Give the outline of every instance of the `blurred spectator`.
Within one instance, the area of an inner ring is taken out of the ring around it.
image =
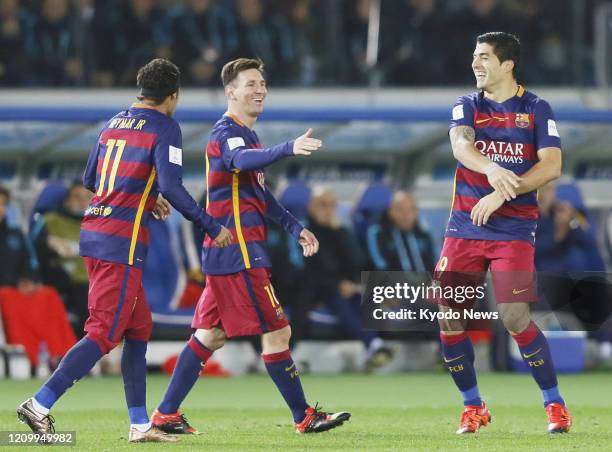
[[[21,286],[25,281],[25,285],[29,286],[38,280],[36,259],[32,252],[31,247],[21,230],[12,227],[7,224],[6,212],[10,199],[10,192],[5,188],[0,186],[0,286],[10,285],[11,286]]]
[[[175,11],[172,18],[172,59],[183,71],[186,83],[198,86],[218,85],[218,75],[223,64],[228,60],[229,56],[236,54],[238,46],[238,39],[234,15],[220,3],[214,0],[189,0],[186,4]]]
[[[567,69],[569,62],[569,55],[568,42],[563,42],[562,31],[572,24],[564,24],[562,11],[569,11],[572,5],[565,0],[516,0],[508,4],[514,18],[513,27],[515,32],[521,41],[529,45],[523,46],[521,68],[521,75],[532,84],[556,84],[567,83],[571,74]]]
[[[92,195],[81,183],[75,183],[70,188],[60,210],[45,213],[39,217],[31,232],[40,263],[41,275],[44,283],[55,287],[65,300],[67,309],[79,318],[75,323],[75,330],[79,336],[83,334],[82,327],[88,316],[87,300],[88,296],[88,277],[83,260],[79,255],[79,248],[80,226],[84,213],[90,202]]]
[[[435,264],[434,259],[433,241],[429,233],[418,224],[418,210],[413,196],[409,192],[399,191],[394,194],[392,202],[386,213],[379,224],[370,225],[367,232],[367,244],[371,267],[378,271],[404,271],[429,272],[433,270]]]
[[[444,36],[448,26],[441,1],[435,0],[404,0],[400,2],[393,1],[394,9],[388,13],[392,15],[385,14],[385,23],[391,32],[381,34],[381,56],[380,63],[384,65],[386,74],[385,81],[392,85],[427,85],[443,83],[448,74],[446,74],[448,49],[447,43],[443,40],[432,38]],[[398,22],[397,17],[404,17],[405,21]]]
[[[541,188],[538,193],[538,198],[540,214],[536,236],[536,267],[539,271],[556,272],[562,272],[605,271],[605,264],[599,251],[592,225],[590,223],[584,206],[573,204],[568,200],[558,199],[555,193],[555,185],[551,183]]]
[[[5,85],[17,85],[21,83],[25,74],[29,71],[28,60],[27,56],[33,43],[33,18],[25,9],[21,8],[19,0],[0,0],[0,86]]]
[[[368,80],[368,69],[366,65],[367,44],[368,36],[368,29],[371,0],[345,0],[343,10],[346,11],[344,26],[344,33],[346,41],[346,53],[349,59],[348,63],[349,69],[346,82],[353,85],[365,84]]]
[[[291,338],[292,347],[308,335],[309,312],[314,306],[312,288],[312,283],[309,279],[309,274],[306,270],[306,263],[300,246],[296,240],[275,223],[270,222],[268,228],[268,249],[273,271],[271,278],[275,293],[291,319],[292,339]]]
[[[53,288],[40,285],[37,277],[35,259],[30,251],[27,240],[20,230],[9,227],[6,222],[6,209],[10,199],[10,191],[0,186],[0,314],[4,327],[7,343],[23,345],[33,366],[37,365],[42,346],[46,348],[46,352],[56,365],[59,359],[76,341],[67,319],[66,311],[58,294]]]
[[[240,53],[244,53],[244,57],[256,57],[260,58],[265,62],[268,71],[272,71],[275,63],[275,56],[273,38],[270,28],[266,24],[264,20],[264,6],[261,0],[238,0],[236,5],[239,24]]]
[[[43,0],[39,18],[34,26],[34,40],[30,55],[33,60],[33,71],[22,75],[37,85],[56,86],[75,85],[81,80],[83,71],[82,61],[78,59],[76,38],[72,24],[74,19],[71,12],[69,0]]]
[[[323,303],[339,320],[341,328],[351,337],[362,341],[367,351],[366,369],[372,369],[383,365],[392,358],[392,352],[376,332],[362,329],[360,310],[360,273],[364,268],[364,259],[360,249],[348,230],[340,224],[337,213],[337,197],[331,189],[324,187],[315,187],[309,206],[309,228],[320,242],[319,252],[306,260],[306,269],[315,301]]]
[[[157,57],[164,58],[169,58],[171,54],[170,45],[170,22],[165,10],[159,7],[157,0],[130,0],[120,3],[124,6],[118,23],[113,31],[117,40],[118,61],[113,62],[115,68],[119,68],[117,80],[120,84],[132,86],[136,79],[136,73],[138,69],[152,59]]]
[[[283,64],[281,70],[283,71],[282,80],[292,85],[305,86],[314,86],[319,80],[320,56],[325,50],[321,37],[323,33],[320,22],[315,21],[313,15],[313,6],[311,0],[284,0],[278,3],[278,8],[282,13],[275,16],[275,22],[280,41],[280,51]]]
[[[498,0],[469,0],[467,5],[449,17],[449,27],[455,30],[460,30],[460,33],[455,33],[450,37],[445,38],[448,56],[450,60],[447,68],[453,84],[474,84],[474,77],[470,69],[472,54],[476,44],[477,36],[486,32],[495,31],[504,31],[512,33],[516,31],[515,24],[517,20],[509,12],[504,9]]]

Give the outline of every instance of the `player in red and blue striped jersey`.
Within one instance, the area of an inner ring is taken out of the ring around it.
[[[261,112],[267,92],[261,61],[241,58],[226,64],[221,72],[229,110],[214,126],[206,150],[207,184],[208,191],[207,211],[214,219],[228,228],[232,234],[232,244],[220,250],[210,239],[205,239],[203,246],[203,270],[206,275],[206,286],[197,306],[192,325],[196,330],[181,354],[164,398],[152,417],[152,423],[170,433],[195,433],[179,411],[180,405],[197,380],[202,365],[215,351],[223,346],[227,337],[261,335],[264,362],[267,370],[292,412],[296,431],[303,433],[319,432],[338,427],[351,416],[348,412],[326,413],[310,406],[306,401],[297,369],[289,350],[290,327],[282,308],[274,293],[269,276],[270,261],[266,249],[266,218],[272,219],[300,242],[305,256],[316,254],[319,245],[314,235],[300,224],[274,197],[265,185],[264,168],[282,158],[295,155],[307,155],[321,147],[321,141],[311,137],[311,129],[297,139],[263,150],[253,127]]]
[[[569,432],[572,420],[558,389],[556,375],[546,338],[530,318],[529,304],[536,301],[534,254],[534,239],[538,215],[537,189],[560,176],[561,169],[561,144],[553,113],[548,103],[517,84],[516,77],[519,67],[520,44],[515,36],[499,31],[478,36],[472,64],[479,92],[459,99],[453,107],[449,134],[457,165],[453,203],[440,259],[436,268],[436,279],[445,284],[481,284],[486,271],[491,270],[496,298],[504,325],[517,343],[525,361],[542,392],[549,421],[548,432]],[[465,331],[465,320],[445,320],[440,322],[443,359],[464,399],[464,409],[458,434],[477,432],[480,426],[489,424],[490,413],[480,397],[474,369],[474,351]],[[439,300],[442,311],[461,310],[461,304],[452,300]],[[478,273],[460,276],[456,272]]]
[[[124,339],[122,367],[126,399],[131,423],[129,441],[173,441],[177,439],[151,426],[146,409],[146,367],[145,354],[152,327],[151,314],[140,282],[149,240],[147,224],[151,215],[167,216],[169,209],[162,197],[158,202],[158,194],[162,194],[177,210],[208,233],[219,247],[227,246],[231,237],[229,232],[197,205],[182,185],[182,140],[179,125],[172,117],[177,107],[180,72],[171,61],[156,59],[139,69],[137,82],[140,89],[139,101],[107,122],[89,156],[83,179],[84,185],[95,194],[81,223],[80,254],[84,257],[90,280],[88,305],[90,315],[85,326],[86,336],[67,353],[54,373],[33,397],[22,404],[18,410],[19,417],[36,432],[45,433],[53,430],[53,418],[49,416],[49,410],[68,388],[89,372],[96,362]]]

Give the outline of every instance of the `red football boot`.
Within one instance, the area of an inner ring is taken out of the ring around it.
[[[548,427],[548,433],[568,433],[572,424],[572,417],[567,408],[563,405],[554,402],[546,405],[546,410],[549,422]]]
[[[460,422],[460,427],[456,432],[457,434],[476,433],[478,432],[481,426],[487,426],[491,421],[492,417],[485,403],[483,401],[481,406],[477,406],[469,405],[464,407]]]
[[[151,416],[151,423],[164,432],[171,434],[199,434],[199,432],[189,424],[185,416],[179,411],[169,414],[163,414],[156,409]]]
[[[316,433],[326,431],[332,429],[341,425],[351,417],[351,413],[346,412],[328,413],[321,411],[316,405],[314,408],[310,407],[305,410],[306,416],[302,422],[294,425],[297,433]]]

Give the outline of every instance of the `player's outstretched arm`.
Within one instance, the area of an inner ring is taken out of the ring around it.
[[[516,189],[519,185],[521,178],[511,171],[503,168],[496,163],[492,162],[475,148],[475,132],[472,127],[460,125],[450,129],[449,134],[454,157],[462,164],[469,169],[487,175],[489,183],[493,188],[501,193],[507,201],[517,197]]]
[[[322,145],[322,141],[312,137],[312,129],[308,129],[307,132],[294,140],[269,148],[263,149],[254,149],[246,148],[244,141],[241,137],[227,137],[222,145],[223,157],[228,168],[246,171],[265,168],[267,166],[285,157],[296,155],[309,155],[314,151],[318,150]]]
[[[302,224],[275,198],[266,186],[265,193],[265,198],[267,207],[266,212],[266,216],[272,220],[295,238],[299,240],[301,232],[304,228]]]
[[[534,191],[551,181],[557,179],[561,176],[562,160],[562,153],[560,148],[556,147],[548,147],[537,150],[539,161],[525,173],[523,174],[519,185],[516,191],[518,195]]]

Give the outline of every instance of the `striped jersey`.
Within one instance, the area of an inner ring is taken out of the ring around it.
[[[469,126],[475,130],[475,148],[494,162],[520,176],[526,172],[538,162],[538,150],[548,147],[561,147],[560,139],[553,113],[549,104],[532,93],[519,86],[516,95],[500,104],[485,97],[483,92],[460,97],[453,108],[450,128],[458,126]],[[490,218],[487,224],[479,227],[473,224],[470,218],[470,211],[480,199],[494,190],[487,181],[487,176],[473,171],[465,167],[459,162],[456,169],[452,209],[446,231],[446,237],[482,240],[524,240],[534,244],[538,215],[537,191],[525,193],[502,205]]]
[[[143,268],[149,242],[148,222],[159,192],[183,215],[214,236],[220,231],[220,227],[197,204],[186,191],[182,184],[182,137],[180,127],[174,119],[143,104],[134,104],[130,109],[120,112],[106,123],[90,153],[83,179],[84,184],[94,195],[81,223],[80,242],[80,255]]]
[[[255,132],[227,113],[213,127],[206,149],[207,197],[207,213],[232,232],[232,243],[226,248],[217,248],[208,236],[203,242],[202,263],[204,273],[214,275],[235,273],[245,269],[271,266],[267,250],[267,232],[266,217],[273,220],[297,239],[303,226],[277,201],[266,187],[263,168],[281,158],[293,155],[293,141],[287,142],[264,150]]]

